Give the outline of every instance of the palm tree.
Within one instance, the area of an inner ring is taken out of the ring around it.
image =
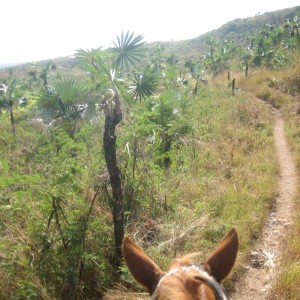
[[[216,76],[217,72],[216,60],[215,53],[216,49],[218,46],[218,42],[213,38],[207,38],[206,40],[206,44],[210,47],[209,58],[210,56],[212,67],[213,65],[213,71]]]
[[[112,194],[111,199],[114,229],[115,251],[115,259],[114,261],[117,271],[121,263],[122,252],[121,248],[124,235],[124,201],[121,177],[121,172],[117,162],[116,143],[117,139],[116,132],[116,128],[123,118],[122,103],[122,99],[127,98],[126,87],[126,81],[121,78],[124,69],[129,70],[129,68],[139,61],[143,55],[143,48],[144,42],[142,42],[143,36],[139,35],[135,36],[127,32],[127,34],[122,33],[113,47],[106,50],[99,49],[85,50],[81,49],[77,51],[76,56],[83,69],[89,72],[97,90],[102,94],[102,106],[105,116],[103,139],[103,146],[106,164],[109,175]],[[143,73],[136,72],[129,88],[129,95],[134,98],[140,100],[151,95],[155,90],[155,81],[151,76],[143,77]]]
[[[22,93],[20,86],[18,86],[16,80],[14,79],[8,84],[0,84],[0,107],[5,108],[9,111],[12,132],[15,137],[16,130],[15,125],[15,120],[13,106],[17,106],[21,103],[26,100],[26,99]]]
[[[203,58],[195,58],[186,62],[185,65],[186,68],[188,68],[190,73],[192,77],[196,82],[193,90],[193,94],[196,95],[197,95],[200,82],[206,83],[205,76],[205,63],[206,58],[205,57]]]
[[[157,90],[157,83],[158,85],[157,79],[155,75],[152,70],[148,67],[147,67],[140,72],[135,72],[132,77],[129,84],[128,94],[133,98],[140,101],[140,102],[154,94]]]
[[[47,65],[42,68],[41,72],[40,77],[43,81],[44,86],[46,87],[48,84],[48,76],[49,70],[54,70],[56,68],[54,64],[52,62],[48,62]]]
[[[67,132],[73,138],[76,131],[81,120],[86,119],[90,120],[98,116],[97,114],[96,103],[97,99],[89,93],[85,85],[70,77],[66,77],[64,78],[59,78],[54,85],[46,85],[40,92],[38,96],[38,109],[45,122],[49,124],[59,123]]]

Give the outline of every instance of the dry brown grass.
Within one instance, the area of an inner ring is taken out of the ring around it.
[[[204,260],[229,228],[236,227],[240,236],[241,245],[235,270],[239,269],[242,265],[250,246],[259,235],[275,198],[278,170],[273,143],[272,124],[272,115],[266,106],[250,93],[239,90],[233,97],[230,89],[226,88],[226,76],[214,78],[202,95],[191,105],[191,122],[195,129],[193,139],[185,141],[185,146],[177,150],[178,162],[174,157],[174,166],[170,172],[168,180],[164,187],[168,197],[168,203],[173,205],[174,211],[158,221],[160,229],[154,244],[145,250],[148,254],[163,270],[167,269],[172,258],[192,252],[199,252],[199,259]],[[121,294],[118,290],[109,294],[112,300],[121,295],[122,299],[129,299],[132,295],[127,296],[124,290]],[[231,285],[230,281],[226,283],[227,289]]]
[[[118,285],[119,286],[115,286],[115,288],[107,293],[104,298],[104,300],[140,300],[149,299],[149,294],[147,293],[139,293],[131,291],[125,288],[124,286]]]

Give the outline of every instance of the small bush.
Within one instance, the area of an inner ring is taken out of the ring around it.
[[[271,95],[271,91],[269,89],[265,88],[261,91],[257,91],[259,92],[255,95],[260,99],[266,101],[268,101],[270,99]]]
[[[277,91],[273,91],[268,101],[273,107],[277,108],[281,108],[284,104],[288,102],[288,100],[287,96]]]

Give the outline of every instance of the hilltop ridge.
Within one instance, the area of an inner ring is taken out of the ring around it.
[[[255,32],[265,24],[270,24],[273,26],[278,26],[284,23],[288,19],[300,14],[300,6],[296,6],[296,7],[279,10],[272,12],[267,12],[263,14],[252,17],[235,19],[226,23],[217,29],[211,31],[189,40],[169,42],[158,42],[152,44],[160,44],[164,46],[166,51],[175,52],[181,57],[186,58],[191,55],[196,56],[205,54],[209,49],[206,43],[206,39],[227,40],[231,40],[241,45],[244,45],[247,37]]]
[[[277,26],[284,23],[288,19],[300,14],[300,6],[296,6],[296,7],[279,10],[272,12],[267,12],[263,14],[258,14],[254,17],[242,18],[238,18],[228,22],[218,28],[200,35],[192,39],[177,41],[159,41],[148,43],[149,50],[158,45],[162,45],[164,48],[166,53],[174,53],[182,60],[195,56],[200,56],[208,52],[209,48],[206,42],[208,39],[227,40],[231,40],[241,45],[245,45],[246,37],[257,31],[262,26],[266,24],[270,24],[274,26]],[[39,65],[45,65],[50,61],[51,61],[58,65],[62,65],[64,69],[73,67],[74,63],[71,52],[69,57],[62,57],[35,62]],[[6,73],[9,68],[20,69],[24,69],[24,65],[30,67],[33,62],[24,63],[6,64],[0,63],[0,74]]]

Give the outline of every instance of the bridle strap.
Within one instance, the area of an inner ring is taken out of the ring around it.
[[[201,265],[191,264],[186,266],[185,266],[171,270],[162,277],[157,285],[155,290],[151,296],[151,300],[154,300],[156,296],[157,290],[164,280],[165,280],[169,277],[178,272],[185,272],[189,270],[193,270],[198,272],[200,276],[204,283],[211,287],[213,290],[217,300],[227,300],[227,296],[225,294],[224,289],[215,279],[215,278],[208,274]]]

